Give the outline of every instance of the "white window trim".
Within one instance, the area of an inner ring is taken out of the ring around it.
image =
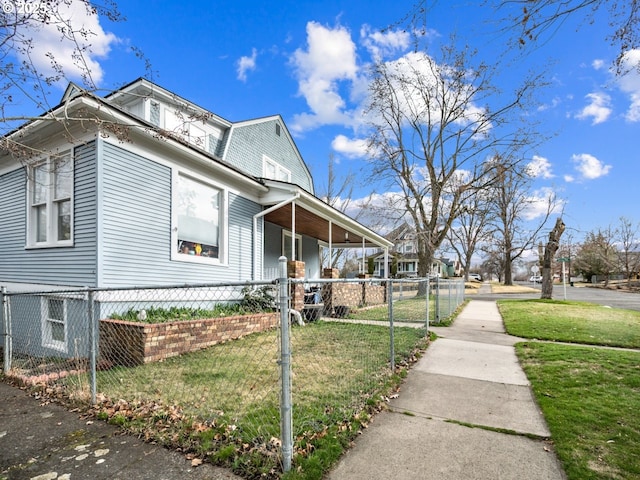
[[[25,248],[31,249],[74,246],[74,214],[75,172],[75,159],[71,150],[67,150],[58,154],[49,156],[33,163],[27,167],[27,173],[28,177],[26,193],[27,197],[27,227],[26,244]],[[55,183],[52,178],[52,169],[50,166],[56,159],[68,154],[72,165],[71,171],[70,210],[70,238],[66,240],[57,240],[57,217],[53,216],[54,208],[54,195]],[[37,242],[37,217],[33,213],[33,191],[35,180],[35,168],[44,164],[49,165],[48,171],[46,208],[47,214],[47,240],[44,242]]]
[[[54,349],[66,353],[68,349],[67,347],[68,331],[68,310],[67,299],[56,296],[45,296],[41,298],[41,311],[42,329],[41,338],[43,347]],[[56,319],[49,319],[49,299],[61,300],[63,304],[63,320],[60,322]],[[63,341],[53,340],[50,328],[50,322],[63,323],[65,340]]]
[[[281,250],[283,255],[287,257],[290,261],[290,256],[291,252],[286,250],[286,244],[285,240],[288,236],[288,238],[292,238],[292,232],[289,230],[282,230],[282,246]],[[302,235],[296,233],[295,237],[295,241],[298,246],[296,249],[296,256],[295,260],[301,261],[303,257],[302,245]]]
[[[278,180],[282,181],[278,178],[278,172],[283,173],[287,178],[287,182],[291,183],[291,171],[272,159],[265,155],[263,155],[263,178],[266,178],[274,180]],[[275,178],[268,175],[267,168],[268,164],[275,168],[276,173]]]
[[[172,171],[172,205],[177,205],[177,197],[179,176],[184,176],[206,184],[220,191],[219,220],[219,254],[218,258],[212,258],[200,256],[183,254],[177,251],[178,237],[178,218],[176,209],[172,207],[171,228],[171,260],[181,262],[201,264],[227,266],[228,260],[228,190],[225,186],[218,184],[203,176],[183,170],[174,168]]]

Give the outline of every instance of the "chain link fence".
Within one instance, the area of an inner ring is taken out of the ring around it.
[[[91,407],[96,416],[125,427],[150,440],[206,456],[212,462],[230,467],[247,478],[275,478],[315,452],[324,435],[351,428],[354,419],[366,424],[368,408],[387,391],[396,367],[409,363],[416,350],[424,346],[429,323],[439,318],[429,280],[295,280],[282,277],[274,282],[254,282],[157,288],[93,289],[23,293],[1,292],[2,368],[6,375],[23,383],[44,389],[48,395]]]

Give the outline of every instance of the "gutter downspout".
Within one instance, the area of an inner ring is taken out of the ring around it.
[[[283,207],[288,204],[293,202],[300,197],[300,193],[296,192],[291,198],[284,200],[279,203],[268,208],[260,212],[253,216],[253,250],[252,254],[253,258],[253,263],[252,280],[257,282],[257,270],[258,266],[257,263],[258,259],[257,234],[257,227],[258,219],[263,217],[271,212]],[[262,280],[262,275],[260,275],[260,276]],[[264,243],[264,238],[262,240]]]

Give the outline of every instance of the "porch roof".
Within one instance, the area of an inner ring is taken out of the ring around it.
[[[265,220],[283,227],[319,240],[335,248],[362,248],[364,238],[364,248],[374,247],[387,248],[391,247],[393,243],[358,222],[295,184],[267,179],[263,181],[270,191],[261,197],[261,204],[268,207],[264,216]]]

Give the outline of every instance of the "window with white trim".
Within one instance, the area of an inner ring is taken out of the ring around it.
[[[28,246],[37,247],[70,246],[73,240],[73,193],[74,165],[71,151],[51,156],[46,159],[36,163],[29,168],[28,213],[28,227],[27,238]]]
[[[287,230],[283,230],[282,241],[282,255],[286,256],[290,261],[292,258],[292,241],[293,237],[292,232]],[[302,260],[302,236],[296,233],[295,240],[295,260]]]
[[[66,352],[67,350],[67,300],[57,297],[43,297],[41,300],[42,324],[42,346]]]
[[[292,181],[291,180],[291,171],[287,169],[278,163],[271,159],[265,155],[263,155],[263,178],[288,182]]]
[[[174,221],[175,258],[185,260],[212,260],[218,263],[223,259],[224,220],[225,200],[224,190],[216,187],[207,182],[179,173],[176,182],[176,193],[174,199],[175,212]]]

